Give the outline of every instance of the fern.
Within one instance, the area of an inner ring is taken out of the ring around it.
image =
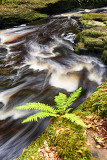
[[[59,115],[52,113],[42,112],[38,112],[40,113],[37,113],[28,117],[21,122],[24,123],[34,121],[38,121],[38,118],[42,119],[48,117],[54,116],[55,117],[59,116]]]
[[[70,114],[66,114],[62,116],[62,117],[67,119],[71,121],[71,122],[75,122],[75,123],[84,127],[86,127],[85,123],[84,123],[80,117],[75,115],[76,114],[71,113]]]
[[[16,107],[14,107],[14,109],[25,110],[31,110],[31,109],[44,111],[52,113],[56,113],[56,110],[55,109],[51,107],[46,104],[41,103],[37,102],[39,103],[34,102],[32,103],[28,103],[24,105]]]
[[[61,93],[59,93],[59,96],[55,96],[55,101],[57,105],[58,110],[56,111],[62,113],[63,114],[68,107],[78,98],[82,90],[81,86],[80,88],[71,94],[70,95],[67,99],[67,96],[65,94]]]
[[[86,126],[83,121],[79,117],[74,114],[68,112],[72,109],[70,108],[68,108],[79,96],[81,92],[82,89],[80,87],[79,89],[74,92],[75,93],[70,94],[70,95],[67,99],[67,96],[65,94],[61,93],[60,92],[58,96],[55,96],[54,102],[55,100],[56,104],[56,109],[52,108],[52,107],[42,103],[37,102],[39,103],[34,102],[36,103],[28,103],[22,106],[16,107],[15,108],[15,109],[24,110],[28,110],[33,109],[43,111],[38,113],[37,113],[28,117],[21,122],[23,123],[33,121],[38,121],[38,118],[42,119],[48,117],[52,116],[54,117],[61,116],[62,118],[66,118],[71,121],[76,123],[81,126],[86,127]]]

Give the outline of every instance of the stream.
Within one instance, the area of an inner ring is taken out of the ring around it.
[[[24,148],[27,148],[30,143],[38,137],[49,124],[49,119],[40,120],[36,123],[32,122],[24,124],[21,124],[21,121],[26,117],[31,114],[38,112],[39,111],[32,111],[16,110],[12,108],[16,106],[22,105],[29,102],[39,102],[55,106],[54,101],[54,96],[58,95],[59,92],[62,92],[68,95],[80,87],[82,87],[82,93],[80,97],[74,102],[72,107],[75,108],[85,100],[90,94],[94,92],[97,86],[102,83],[107,75],[107,68],[103,63],[98,57],[81,55],[77,55],[74,51],[73,46],[75,45],[73,40],[76,34],[80,32],[82,29],[79,22],[77,18],[71,18],[72,13],[73,14],[77,12],[72,12],[60,15],[54,16],[49,18],[36,21],[29,24],[25,24],[4,30],[0,30],[0,160],[12,160],[20,156]],[[76,13],[84,13],[86,10],[81,10]]]

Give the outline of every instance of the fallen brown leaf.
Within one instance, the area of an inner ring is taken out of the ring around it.
[[[94,115],[87,115],[86,118],[91,119],[93,116]]]
[[[103,137],[103,140],[107,139],[107,137]]]
[[[55,154],[55,158],[59,158],[59,153],[57,151]]]
[[[84,119],[83,121],[87,124],[91,123],[90,122],[90,120],[88,120]]]
[[[103,92],[106,91],[107,91],[107,88],[102,90]]]
[[[89,142],[85,142],[86,145],[90,146],[91,144]]]
[[[103,143],[99,143],[100,145],[104,147],[106,145]]]
[[[57,129],[56,134],[60,134],[64,129],[62,128],[58,130]]]
[[[99,145],[97,145],[96,148],[99,149],[102,147]]]
[[[81,150],[79,150],[75,151],[81,154],[84,152]]]
[[[47,154],[48,153],[51,153],[52,151],[48,149],[46,149]]]
[[[88,124],[87,127],[87,128],[91,128],[92,126],[92,124]]]
[[[70,131],[69,127],[68,129],[67,127],[66,131]]]
[[[94,120],[94,123],[97,123],[97,120]]]

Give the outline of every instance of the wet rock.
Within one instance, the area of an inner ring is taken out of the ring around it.
[[[73,18],[79,18],[83,15],[81,14],[74,14],[70,16]]]
[[[84,14],[83,15],[81,19],[81,22],[88,22],[88,20],[91,24],[91,26],[95,26],[95,22],[96,24],[97,26],[97,22],[99,26],[101,24],[102,27],[102,23],[107,21],[107,13],[92,13],[86,14],[88,13]],[[87,23],[83,23],[86,24],[87,26]],[[92,20],[92,24],[91,22]],[[94,22],[94,23],[93,24],[93,22]],[[100,22],[101,22],[101,23],[100,24]]]
[[[105,26],[101,26],[103,27],[95,27],[90,29],[86,29],[84,30],[76,36],[74,40],[77,44],[75,48],[74,48],[76,53],[81,54],[90,54],[90,53],[98,56],[103,59],[104,62],[107,63],[107,51],[106,53],[107,47],[107,27]]]
[[[103,61],[104,59],[104,62],[107,62],[107,50],[104,50],[102,56]]]
[[[106,24],[107,23],[98,21],[92,20],[82,20],[82,24],[86,26],[87,27],[91,27],[102,26],[106,26]]]

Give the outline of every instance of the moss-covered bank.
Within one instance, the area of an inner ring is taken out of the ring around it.
[[[80,7],[83,8],[88,6],[92,8],[95,7],[99,7],[106,6],[107,2],[106,0],[95,0],[97,1],[91,0],[2,0],[2,4],[0,6],[0,28],[3,28],[8,27],[25,23],[29,22],[42,18],[46,17],[53,14],[60,13],[64,12],[69,11],[72,9]]]
[[[60,117],[56,118],[52,118],[48,127],[36,141],[32,142],[28,149],[24,149],[23,154],[16,160],[30,160],[34,159],[35,160],[39,160],[41,159],[40,155],[38,151],[39,148],[44,145],[44,141],[46,140],[49,146],[52,147],[56,148],[57,151],[61,158],[65,160],[89,160],[93,159],[90,155],[90,153],[86,147],[85,148],[84,143],[86,142],[86,138],[87,137],[83,136],[84,130],[85,129],[78,125],[77,125],[74,123],[72,123],[69,121]],[[86,99],[86,101],[75,110],[73,111],[76,115],[80,115],[82,117],[93,113],[98,115],[102,117],[106,117],[107,119],[107,101],[106,103],[107,95],[107,81],[105,81],[97,88],[95,92]]]
[[[102,117],[107,117],[107,81],[106,81],[102,83],[96,90],[92,95],[90,95],[82,105],[82,108],[83,112],[86,111],[90,111],[90,112],[98,115]]]
[[[42,8],[46,7],[49,3],[54,3],[58,1],[58,0],[29,0],[9,0],[8,2],[8,0],[2,5],[0,5],[0,28],[4,28],[12,26],[21,24],[33,21],[37,19],[43,18],[48,16],[47,14],[43,13],[41,13],[35,9]]]
[[[75,48],[76,53],[80,54],[84,54],[95,55],[99,57],[106,63],[107,63],[107,22],[107,13],[103,12],[105,13],[95,13],[83,14],[82,18],[81,16],[81,20],[82,26],[83,24],[85,28],[89,28],[91,29],[86,29],[81,32],[75,37],[75,41],[77,44]]]
[[[31,144],[28,149],[24,150],[22,155],[17,159],[20,160],[31,160],[33,155],[35,160],[39,160],[41,159],[39,155],[38,150],[40,147],[44,145],[44,141],[45,139],[50,147],[55,147],[59,155],[65,159],[63,160],[90,160],[92,159],[90,155],[90,153],[86,147],[84,147],[84,144],[86,140],[86,137],[83,136],[84,129],[80,126],[70,122],[70,121],[67,120],[60,117],[58,119],[54,118],[52,119],[50,124],[48,127],[36,141],[32,143]],[[61,129],[63,129],[58,135],[57,131]],[[81,150],[82,153],[80,154],[78,150]]]

